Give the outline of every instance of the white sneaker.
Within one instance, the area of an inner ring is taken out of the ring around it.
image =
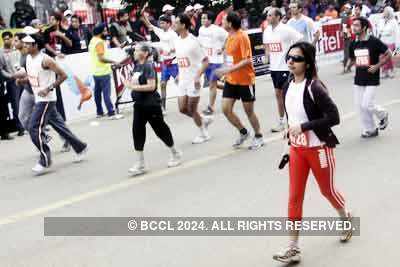
[[[285,128],[285,124],[281,122],[280,121],[276,127],[271,128],[271,132],[272,132],[274,133],[283,131]]]
[[[171,167],[176,167],[180,165],[181,165],[182,161],[182,152],[180,151],[175,152],[177,153],[172,153],[172,155],[168,163],[168,167],[173,168]]]
[[[124,115],[122,114],[117,114],[110,116],[109,119],[112,120],[118,120],[124,118]]]
[[[32,172],[33,171],[35,175],[40,175],[45,173],[50,169],[47,167],[42,166],[40,163],[38,163],[32,168]]]
[[[79,163],[81,162],[86,158],[88,150],[88,146],[86,146],[86,148],[82,151],[80,153],[76,153],[76,155],[74,161],[75,163]]]
[[[297,263],[301,261],[301,252],[299,248],[297,247],[288,247],[273,255],[273,259],[279,261],[283,263]]]
[[[133,176],[137,176],[145,173],[146,172],[144,162],[137,162],[133,167],[128,170],[129,173]]]
[[[252,143],[249,147],[250,150],[256,150],[262,147],[265,143],[263,137],[254,137]]]
[[[206,132],[196,137],[195,138],[192,142],[192,144],[201,144],[210,140],[211,139],[210,135]]]
[[[233,145],[234,148],[239,148],[249,137],[250,136],[249,133],[245,133],[247,134],[242,135],[244,134],[240,134],[239,138],[237,139]]]

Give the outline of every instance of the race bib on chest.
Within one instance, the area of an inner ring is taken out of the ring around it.
[[[356,59],[356,66],[359,67],[369,67],[370,65],[370,61],[369,50],[367,49],[358,49],[354,51],[354,52]]]
[[[180,68],[185,68],[190,67],[190,62],[188,58],[186,57],[182,58],[177,58],[177,63]]]
[[[233,58],[232,56],[228,56],[228,54],[225,58],[225,62],[226,66],[231,67],[229,66],[233,66]]]
[[[268,45],[270,52],[277,53],[277,52],[281,52],[283,51],[282,49],[282,45],[279,41],[278,43],[269,43]]]
[[[304,132],[299,135],[296,136],[290,135],[289,138],[291,145],[298,147],[309,147],[309,137],[308,132]]]
[[[81,40],[80,43],[81,49],[83,50],[87,48],[86,41],[85,40]]]

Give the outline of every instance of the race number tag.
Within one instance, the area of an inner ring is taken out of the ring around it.
[[[182,58],[177,58],[177,63],[180,68],[185,68],[190,67],[190,62],[188,58],[186,57]]]
[[[225,58],[225,65],[228,67],[233,66],[233,58],[232,56],[228,56],[228,54]]]
[[[356,59],[356,66],[359,67],[369,67],[370,65],[370,61],[369,50],[367,49],[358,49],[354,51],[354,52]]]
[[[289,138],[291,145],[298,147],[309,147],[309,139],[308,132],[304,132],[299,135],[296,136],[290,135]]]
[[[280,42],[276,43],[270,43],[268,44],[270,52],[276,53],[277,52],[282,52],[283,50],[282,51],[282,46]]]
[[[87,48],[86,41],[85,40],[81,40],[80,43],[81,49],[83,50]]]

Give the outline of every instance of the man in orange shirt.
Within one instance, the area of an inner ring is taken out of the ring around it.
[[[254,112],[255,90],[255,73],[252,61],[252,53],[250,40],[246,32],[241,30],[241,17],[235,12],[229,12],[227,16],[223,19],[223,26],[229,33],[225,46],[225,67],[216,70],[216,75],[220,77],[225,75],[225,86],[223,92],[223,112],[231,124],[239,130],[240,136],[233,146],[236,148],[240,147],[249,137],[249,133],[235,113],[232,110],[236,100],[241,100],[245,111],[250,122],[254,130],[255,134],[252,144],[248,149],[258,149],[264,145],[264,140],[260,130],[260,125],[257,117]]]

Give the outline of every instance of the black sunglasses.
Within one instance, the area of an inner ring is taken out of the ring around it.
[[[292,60],[294,62],[298,63],[305,62],[305,58],[303,56],[295,55],[287,55],[286,58],[286,62],[289,62],[287,61]]]

